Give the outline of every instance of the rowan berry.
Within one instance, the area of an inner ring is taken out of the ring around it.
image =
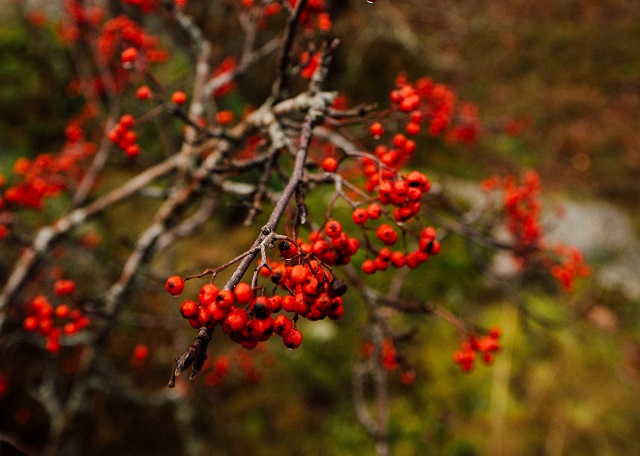
[[[206,311],[209,315],[216,323],[220,323],[224,322],[229,311],[229,308],[223,308],[216,302],[212,302],[206,307]]]
[[[325,226],[324,230],[328,237],[333,238],[338,238],[342,232],[342,228],[340,223],[338,221],[334,220],[330,220]]]
[[[275,318],[273,324],[274,332],[280,336],[282,336],[286,334],[292,329],[293,325],[290,319],[285,315],[280,315]]]
[[[263,319],[257,319],[253,320],[254,332],[254,336],[260,341],[267,341],[274,332],[273,319],[270,315],[265,318]]]
[[[150,88],[149,87],[145,85],[138,88],[136,92],[136,97],[140,100],[147,100],[150,98],[152,93]]]
[[[270,297],[271,309],[272,314],[280,312],[282,309],[282,304],[283,300],[282,296],[278,295],[274,295]]]
[[[219,291],[218,287],[213,284],[209,283],[202,286],[199,292],[198,298],[198,302],[203,306],[207,306],[211,303],[216,301],[217,297],[218,297]]]
[[[125,150],[125,153],[128,157],[133,158],[140,154],[141,150],[141,148],[136,144],[132,144],[134,145],[127,146]]]
[[[29,316],[25,317],[22,323],[23,328],[27,331],[34,331],[38,328],[39,322],[39,320],[34,316]]]
[[[282,257],[286,259],[290,259],[294,257],[298,254],[298,247],[294,244],[288,241],[284,240],[279,243],[278,248],[279,252]]]
[[[381,123],[377,121],[371,124],[369,128],[370,133],[376,138],[378,138],[384,134],[384,129]]]
[[[398,251],[393,251],[390,257],[390,262],[394,267],[399,268],[405,266],[406,262],[406,259],[403,253]]]
[[[187,100],[187,96],[185,92],[181,91],[177,91],[172,94],[172,100],[176,105],[180,105],[184,104]]]
[[[406,126],[406,130],[407,134],[414,136],[420,133],[420,125],[417,123],[413,122],[409,122]]]
[[[295,265],[290,268],[289,273],[289,278],[292,284],[297,285],[295,284],[300,284],[306,281],[309,276],[309,270],[302,265]]]
[[[138,53],[137,49],[133,47],[129,47],[122,51],[121,56],[121,62],[124,64],[130,64],[134,62],[136,60]]]
[[[136,367],[141,367],[149,356],[149,350],[147,346],[143,344],[139,344],[134,348],[131,359],[131,364]]]
[[[369,216],[366,210],[361,208],[358,208],[353,211],[352,215],[352,219],[355,224],[361,225],[365,224],[369,217]]]
[[[127,130],[133,127],[135,123],[135,121],[134,117],[130,114],[125,114],[119,119],[119,123],[121,127]]]
[[[64,334],[69,335],[75,334],[78,330],[79,329],[77,324],[72,322],[68,322],[63,326],[63,330]]]
[[[198,303],[192,300],[187,300],[182,303],[180,308],[180,312],[184,319],[192,319],[197,318],[199,310]]]
[[[326,157],[321,164],[322,169],[327,172],[331,173],[335,172],[338,166],[338,163],[336,159],[332,157]]]
[[[256,319],[263,320],[270,316],[271,312],[271,304],[269,298],[264,296],[258,296],[252,301],[251,306],[251,310]]]
[[[66,304],[61,304],[56,307],[55,312],[54,312],[56,317],[61,318],[66,318],[68,317],[70,313],[70,309],[68,305]]]
[[[170,295],[177,296],[183,292],[185,284],[183,279],[179,276],[170,276],[165,283],[165,288]]]
[[[302,335],[300,331],[296,328],[291,328],[291,330],[285,334],[284,334],[283,338],[283,342],[286,347],[292,350],[296,349],[301,345],[302,341]]]
[[[229,310],[235,302],[235,294],[230,290],[224,289],[219,291],[216,301],[217,306],[223,309]]]
[[[379,204],[375,203],[372,203],[368,206],[367,211],[368,217],[373,220],[377,219],[381,216],[382,212],[382,208]]]
[[[381,224],[377,230],[377,237],[386,245],[390,246],[396,243],[398,236],[396,232],[394,231],[392,227],[386,224]]]
[[[362,271],[366,274],[372,274],[377,271],[376,270],[376,264],[374,260],[372,260],[368,259],[363,262],[362,267]]]
[[[248,283],[244,282],[239,282],[234,289],[234,293],[236,302],[240,304],[248,304],[254,298],[254,293],[251,287]]]
[[[224,321],[223,325],[223,329],[228,333],[236,333],[242,331],[246,325],[249,320],[248,316],[245,310],[240,308],[236,308],[231,310]]]
[[[72,293],[75,289],[75,281],[71,280],[64,280],[60,279],[55,281],[54,286],[54,293],[59,296],[66,295]]]

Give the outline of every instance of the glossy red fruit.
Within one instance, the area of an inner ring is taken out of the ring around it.
[[[291,328],[291,330],[283,336],[283,342],[286,347],[292,350],[297,349],[301,345],[302,341],[302,335],[300,331],[296,328]]]
[[[192,300],[188,300],[183,302],[181,306],[180,311],[184,319],[196,319],[198,315],[199,309],[199,304]]]
[[[369,217],[367,210],[366,210],[362,208],[358,208],[354,210],[352,214],[352,218],[353,222],[359,225],[362,225],[366,223]]]
[[[179,276],[170,276],[165,283],[165,288],[170,295],[177,296],[183,292],[185,284],[183,279]]]
[[[326,157],[321,164],[321,166],[324,171],[332,173],[335,172],[338,166],[338,163],[336,159],[332,157]]]
[[[210,283],[211,284],[206,284],[202,286],[199,292],[198,300],[201,305],[205,307],[216,300],[219,293],[219,289],[215,285]]]
[[[292,329],[293,325],[290,319],[285,315],[280,315],[275,318],[273,324],[274,332],[280,336],[282,336],[286,334]]]
[[[251,287],[248,283],[244,282],[239,282],[234,289],[235,300],[240,304],[248,304],[254,298],[254,293]]]
[[[284,240],[279,243],[278,248],[279,252],[282,257],[286,259],[290,259],[296,256],[298,252],[298,247],[291,242]]]
[[[223,324],[223,329],[228,333],[235,333],[243,330],[249,320],[247,313],[243,309],[239,308],[235,308],[228,314]]]
[[[219,293],[216,299],[216,303],[220,308],[228,310],[234,305],[235,301],[235,296],[233,292],[229,290],[224,289],[219,291]]]

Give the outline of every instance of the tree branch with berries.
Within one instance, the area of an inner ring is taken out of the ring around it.
[[[455,236],[464,238],[485,269],[496,251],[512,252],[518,271],[547,270],[566,292],[590,272],[580,252],[571,247],[548,245],[540,221],[540,180],[534,172],[525,173],[520,184],[514,176],[489,178],[481,184],[484,194],[482,205],[462,210],[444,188],[410,165],[414,156],[426,154],[428,141],[440,140],[449,144],[474,144],[482,128],[475,107],[458,101],[453,89],[426,76],[413,80],[398,74],[386,107],[369,103],[349,107],[340,93],[327,90],[340,41],[331,34],[330,2],[321,0],[231,1],[226,11],[239,25],[236,54],[213,55],[219,47],[184,1],[131,1],[115,2],[132,15],[112,15],[102,8],[75,1],[66,2],[66,15],[59,27],[81,71],[74,86],[87,107],[68,124],[65,143],[57,153],[17,160],[10,175],[0,178],[0,245],[13,261],[0,292],[0,335],[20,334],[52,358],[73,357],[77,364],[64,396],[51,401],[55,388],[45,388],[51,427],[44,454],[57,454],[93,393],[111,388],[139,402],[170,404],[177,410],[179,399],[165,392],[146,396],[117,377],[103,382],[107,352],[142,286],[160,290],[162,281],[168,294],[183,297],[178,312],[197,333],[178,350],[168,386],[181,388],[177,376],[191,368],[190,380],[206,368],[220,344],[212,342],[218,333],[249,351],[274,338],[293,351],[303,343],[305,321],[339,320],[347,312],[355,294],[364,304],[362,351],[354,365],[353,393],[356,417],[375,441],[379,455],[389,454],[389,373],[398,370],[401,383],[410,385],[416,377],[410,357],[403,355],[401,346],[416,337],[417,329],[398,323],[398,318],[437,317],[460,332],[461,348],[452,356],[464,371],[472,371],[477,356],[489,365],[500,348],[500,328],[483,328],[425,294],[408,298],[402,295],[411,270],[425,270],[441,255],[447,255],[447,240]],[[229,202],[241,202],[242,221],[254,228],[254,241],[234,257],[207,265],[204,273],[195,262],[180,273],[156,267],[177,243],[203,230]],[[139,204],[145,219],[130,227],[134,233],[125,255],[108,261],[100,248],[101,220],[128,204]],[[266,59],[273,63],[270,88],[256,109],[245,105],[241,113],[219,108]],[[132,17],[170,29],[169,37],[187,42],[188,75],[172,81],[161,68],[173,58],[159,37]],[[91,258],[96,287],[82,289],[63,267],[73,263],[74,256]],[[60,201],[55,219],[32,222],[28,216]],[[137,344],[131,361],[134,369],[144,365],[150,346]],[[218,383],[228,373],[228,365],[216,358],[213,381]],[[175,344],[184,340],[182,329],[170,325]],[[198,294],[187,295],[185,283],[201,283]],[[390,275],[396,273],[387,290],[377,277]],[[316,194],[327,195],[322,206],[309,200]],[[498,236],[496,226],[505,226],[509,236]],[[72,254],[56,253],[65,246]]]

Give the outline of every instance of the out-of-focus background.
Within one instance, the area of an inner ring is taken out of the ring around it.
[[[331,2],[335,20],[334,33],[343,39],[330,79],[330,87],[346,94],[352,103],[376,101],[384,107],[396,75],[404,70],[411,81],[425,74],[452,87],[460,99],[477,103],[483,130],[477,145],[448,147],[443,144],[419,143],[418,164],[431,178],[462,194],[486,177],[537,169],[542,179],[549,237],[578,245],[585,254],[594,274],[572,294],[555,298],[535,287],[520,291],[518,301],[546,320],[544,324],[518,310],[518,304],[490,287],[467,255],[462,240],[451,239],[438,259],[411,276],[408,293],[437,302],[488,327],[499,324],[503,329],[503,349],[491,367],[479,365],[471,374],[463,374],[451,358],[460,341],[455,330],[439,319],[416,316],[417,337],[400,348],[417,372],[414,384],[407,387],[391,374],[390,439],[393,455],[640,455],[640,251],[638,205],[640,198],[640,3],[636,0],[530,0],[496,1],[352,0]],[[211,387],[202,377],[189,383],[180,377],[177,398],[157,406],[153,395],[164,389],[176,350],[153,320],[144,329],[135,323],[118,331],[109,348],[112,371],[120,373],[108,386],[109,393],[96,393],[69,440],[68,451],[73,454],[74,443],[96,455],[182,454],[185,435],[214,455],[339,455],[374,454],[374,444],[357,422],[352,401],[351,367],[361,345],[362,302],[348,301],[344,318],[336,322],[309,324],[302,347],[294,353],[274,344],[249,356],[214,338],[210,350],[239,360],[230,379]],[[63,143],[65,122],[82,103],[66,95],[74,71],[71,60],[56,38],[54,21],[60,7],[53,2],[1,2],[0,41],[0,172],[8,174],[17,158],[55,150]],[[0,399],[0,433],[9,431],[38,447],[48,429],[46,413],[29,398],[48,365],[30,345],[4,340],[0,347],[0,369],[10,387]],[[196,272],[241,252],[254,238],[253,228],[242,228],[231,206],[198,237],[180,243],[171,254],[176,271]],[[146,222],[144,211],[126,204],[91,227],[102,236],[106,269],[110,255],[121,255],[136,224]],[[219,39],[213,51],[221,56],[237,50],[232,23],[221,18],[224,2],[190,1],[189,9],[207,31]],[[182,325],[158,279],[158,290],[145,290],[138,306],[124,316],[125,323],[147,314]],[[242,97],[228,104],[259,101],[270,85],[267,67],[241,81]],[[132,347],[142,340],[151,341],[150,361],[140,369],[129,365]],[[190,66],[181,59],[161,70],[176,89]],[[6,279],[14,252],[4,253],[0,244],[0,283]],[[92,287],[90,269],[80,263],[73,273],[86,281],[79,286],[88,292]],[[115,395],[120,374],[141,396]],[[504,126],[513,120],[522,127],[518,135],[504,134]],[[35,217],[54,218],[55,205]],[[0,456],[13,454],[5,443],[0,443]],[[113,165],[108,173],[134,173]],[[193,334],[185,330],[186,344]]]

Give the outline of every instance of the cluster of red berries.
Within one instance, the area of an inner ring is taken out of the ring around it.
[[[541,192],[541,186],[538,174],[534,171],[529,171],[524,174],[522,184],[518,185],[514,177],[510,176],[504,180],[504,206],[507,216],[507,227],[513,236],[516,244],[516,250],[523,250],[525,256],[528,249],[537,247],[541,244],[542,229],[539,221],[541,206],[539,200],[539,196]]]
[[[164,62],[168,59],[168,55],[167,51],[160,47],[160,42],[158,38],[147,33],[145,29],[125,15],[122,15],[105,22],[98,40],[98,46],[101,56],[108,62],[113,62],[119,52],[121,57],[120,64],[125,59],[130,62],[142,56],[145,62],[154,63]],[[127,55],[123,55],[123,49]]]
[[[500,350],[499,339],[501,335],[501,329],[496,327],[491,329],[488,335],[480,338],[474,335],[469,335],[466,340],[462,342],[460,350],[454,352],[454,359],[460,366],[464,372],[470,372],[473,368],[476,357],[476,353],[482,355],[482,359],[486,364],[490,364],[493,360],[495,353]]]
[[[46,338],[45,348],[51,352],[57,352],[60,348],[60,339],[62,335],[72,335],[83,329],[89,325],[89,318],[79,309],[71,309],[69,305],[65,303],[54,306],[46,296],[39,295],[30,300],[27,307],[27,315],[23,320],[22,325],[25,330],[32,332],[37,332]],[[75,289],[75,282],[71,280],[61,280],[55,281],[54,288],[55,295],[64,296],[72,293]]]
[[[16,183],[4,190],[4,200],[8,203],[40,210],[43,208],[45,198],[54,197],[67,188],[69,183],[78,181],[84,173],[80,164],[95,153],[96,148],[94,143],[82,141],[83,134],[79,124],[74,124],[67,128],[67,141],[60,152],[56,155],[52,154],[41,154],[32,160],[22,157],[18,159],[14,165],[13,174],[18,178]]]
[[[282,337],[284,345],[291,349],[298,348],[302,341],[302,335],[295,325],[299,317],[314,321],[326,318],[337,319],[341,317],[344,311],[341,297],[346,291],[346,284],[333,276],[325,264],[314,256],[288,241],[281,241],[279,248],[280,254],[286,261],[282,263],[273,263],[262,268],[260,273],[286,292],[285,296],[275,294],[270,297],[263,295],[256,295],[256,291],[248,283],[242,282],[238,283],[233,290],[220,289],[211,283],[201,287],[197,300],[186,300],[181,304],[180,312],[193,328],[221,326],[231,340],[249,349],[256,347],[258,343],[269,339],[274,333]],[[184,280],[178,276],[171,276],[165,283],[166,291],[175,296],[180,295],[184,289]],[[292,319],[285,314],[275,315],[282,311],[293,314]]]
[[[553,264],[550,268],[551,273],[561,285],[565,291],[569,292],[573,290],[574,282],[577,277],[586,277],[591,274],[591,270],[589,266],[585,264],[583,254],[576,248],[572,246],[562,245],[556,245],[553,249],[553,253],[556,257],[556,264]]]
[[[130,114],[126,114],[121,117],[116,125],[108,134],[109,139],[127,154],[126,155],[132,158],[137,156],[141,151],[140,147],[137,143],[137,134],[131,129],[135,124],[135,118]]]
[[[319,51],[312,54],[310,54],[307,50],[300,55],[300,64],[302,68],[300,72],[300,76],[305,79],[311,79],[311,78],[320,64],[320,60],[321,54]]]
[[[281,256],[288,260],[293,258],[300,253],[310,253],[319,261],[327,265],[343,265],[349,263],[352,256],[356,254],[360,247],[360,242],[357,238],[349,237],[337,220],[329,220],[325,225],[323,230],[311,232],[308,237],[308,242],[299,238],[299,244],[302,252],[299,252],[297,247],[293,244],[287,241],[283,241],[279,244],[279,248]]]
[[[547,249],[540,220],[541,206],[539,199],[541,191],[541,185],[539,175],[534,171],[529,171],[522,177],[522,183],[518,185],[515,177],[511,175],[501,180],[497,175],[485,180],[481,184],[481,188],[485,191],[491,191],[502,187],[504,192],[503,205],[506,215],[506,225],[514,239],[514,252],[519,265],[523,267],[529,262],[534,260],[550,270],[553,277],[559,282],[563,289],[568,292],[573,290],[575,279],[581,277],[587,277],[591,272],[589,266],[585,264],[583,254],[574,247],[560,244]]]
[[[435,239],[436,235],[436,230],[432,227],[426,227],[421,231],[417,248],[413,251],[406,253],[399,251],[392,251],[389,247],[396,243],[397,239],[397,235],[394,229],[390,225],[382,224],[377,231],[377,236],[388,247],[384,247],[379,250],[375,259],[368,259],[363,262],[362,267],[362,271],[366,274],[372,274],[378,271],[385,271],[390,265],[397,268],[404,267],[415,269],[421,264],[425,262],[433,255],[437,255],[441,249],[440,243]]]
[[[341,296],[346,292],[347,287],[345,282],[335,277],[326,264],[312,253],[307,253],[306,248],[313,247],[319,241],[324,241],[320,239],[311,246],[305,243],[301,244],[301,251],[297,252],[298,248],[288,241],[282,241],[279,246],[280,254],[288,261],[278,264],[270,271],[265,267],[262,271],[268,270],[263,274],[270,277],[271,281],[283,289],[288,294],[281,299],[282,309],[286,312],[295,313],[294,321],[299,316],[312,321],[323,319],[327,316],[331,319],[339,319],[343,314],[344,310]],[[327,252],[321,252],[326,256]],[[279,301],[279,297],[273,297]]]
[[[417,135],[421,130],[421,123],[425,120],[429,120],[429,133],[433,136],[437,136],[445,130],[452,120],[456,98],[454,93],[443,84],[433,82],[430,78],[424,77],[419,79],[414,83],[408,82],[406,75],[402,74],[396,78],[396,87],[390,94],[390,98],[395,107],[400,111],[410,115],[406,128],[406,132],[411,135]]]

